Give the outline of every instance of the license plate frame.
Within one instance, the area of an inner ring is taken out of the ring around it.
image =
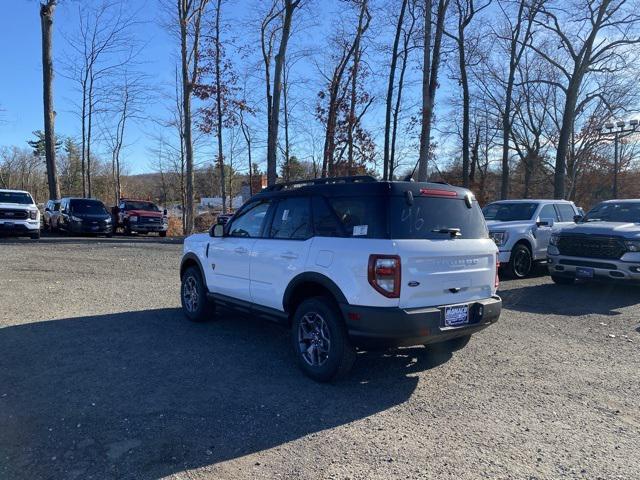
[[[451,305],[443,307],[443,322],[445,327],[458,327],[468,325],[470,322],[470,304],[458,304],[456,305]]]
[[[593,268],[587,267],[576,267],[576,278],[581,279],[593,279],[594,277],[595,272]]]

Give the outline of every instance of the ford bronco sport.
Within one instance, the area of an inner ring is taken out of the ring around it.
[[[180,272],[182,306],[186,317],[194,322],[212,318],[214,307],[223,306],[281,322],[291,327],[291,342],[299,364],[307,375],[318,381],[328,381],[347,373],[355,360],[355,347],[372,348],[438,343],[452,350],[464,347],[472,334],[495,322],[501,312],[501,300],[497,295],[497,247],[490,238],[481,210],[472,193],[465,189],[435,183],[381,182],[371,177],[361,176],[304,181],[268,187],[245,203],[225,225],[215,224],[209,234],[194,234],[185,240]]]

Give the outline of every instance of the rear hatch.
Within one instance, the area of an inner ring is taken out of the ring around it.
[[[408,198],[404,196],[392,196],[390,204],[390,223],[391,235],[396,243],[401,262],[402,286],[400,290],[399,307],[404,308],[419,308],[471,302],[490,297],[495,291],[497,249],[494,242],[490,240],[482,212],[476,200],[469,194],[465,196],[445,189],[424,189],[424,193]]]

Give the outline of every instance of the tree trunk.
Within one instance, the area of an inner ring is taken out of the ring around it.
[[[554,178],[554,199],[564,199],[565,195],[566,159],[571,132],[572,132],[579,87],[582,80],[582,75],[575,73],[567,89],[566,98],[563,114],[556,155]]]
[[[58,179],[55,154],[55,115],[53,103],[53,78],[54,76],[52,58],[52,29],[54,12],[56,4],[56,0],[49,0],[45,3],[41,3],[40,8],[42,43],[43,90],[44,118],[45,147],[46,165],[49,193],[49,199],[56,199],[60,198],[60,191]]]
[[[390,171],[394,169],[390,167],[391,119],[393,100],[393,96],[395,80],[395,73],[397,64],[399,43],[403,25],[405,12],[408,0],[403,0],[402,3],[397,23],[393,46],[387,90],[385,121],[384,150],[383,159],[383,180],[390,180]]]
[[[440,54],[442,37],[444,30],[444,22],[449,0],[439,0],[433,47],[433,52],[431,52],[431,6],[432,0],[425,0],[425,23],[423,69],[422,100],[422,118],[420,142],[420,151],[418,165],[418,181],[428,181],[428,161],[430,154],[430,144],[431,126],[435,101],[435,95],[438,84],[438,70],[440,62]]]
[[[87,190],[87,197],[92,198],[91,166],[91,147],[92,127],[93,105],[93,85],[94,79],[92,74],[90,74],[89,88],[88,93],[88,106],[87,129],[87,135],[86,148],[87,152],[86,156],[86,160]]]
[[[291,29],[291,24],[293,12],[301,0],[285,0],[285,12],[279,50],[275,58],[273,96],[271,108],[271,117],[268,128],[267,151],[267,177],[268,185],[272,185],[276,183],[277,175],[277,142],[279,122],[279,117],[280,101],[282,86],[282,72],[285,59],[286,51]]]
[[[223,128],[221,80],[220,30],[220,22],[221,0],[217,1],[215,28],[215,40],[216,44],[215,63],[216,95],[217,119],[217,133],[218,161],[220,174],[222,205],[222,212],[227,214],[226,199],[225,174],[224,169],[223,143],[222,132]]]
[[[464,33],[464,26],[460,25],[458,31],[459,66],[460,72],[460,80],[462,88],[463,98],[463,114],[462,137],[462,165],[463,187],[468,188],[470,184],[469,179],[469,167],[470,160],[469,156],[470,138],[470,96],[466,65],[466,55],[464,42],[465,38]]]
[[[192,85],[189,76],[189,69],[187,47],[187,16],[186,8],[180,4],[185,0],[177,0],[180,14],[181,65],[182,73],[184,133],[184,139],[186,166],[186,171],[185,204],[183,214],[185,222],[185,235],[189,235],[193,232],[195,211],[194,206],[194,166],[191,117],[191,99]]]

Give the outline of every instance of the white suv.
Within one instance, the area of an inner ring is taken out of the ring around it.
[[[31,195],[25,191],[0,189],[0,234],[4,234],[20,236],[28,236],[34,239],[40,239],[40,213]]]
[[[214,306],[223,306],[281,322],[291,327],[293,348],[304,373],[319,381],[328,381],[347,372],[355,360],[355,348],[406,346],[433,343],[454,350],[465,346],[471,335],[496,321],[501,311],[501,300],[497,295],[497,248],[490,238],[478,203],[468,190],[440,184],[405,182],[379,182],[367,176],[316,180],[273,186],[254,196],[224,225],[214,224],[209,234],[195,234],[185,240],[181,271],[181,299],[184,313],[192,321],[211,319]]]
[[[573,225],[575,219],[580,213],[573,202],[562,200],[527,200],[504,200],[491,203],[484,207],[483,212],[489,228],[490,236],[495,242],[499,249],[499,258],[502,269],[509,276],[513,278],[523,278],[528,276],[533,269],[534,263],[547,260],[547,250],[552,232],[566,226]]]

